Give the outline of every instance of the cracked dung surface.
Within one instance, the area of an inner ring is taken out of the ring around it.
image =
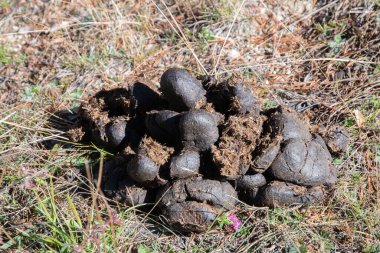
[[[254,150],[253,157],[253,167],[252,165],[253,170],[259,173],[265,172],[271,165],[278,154],[280,150],[280,145],[282,141],[282,136],[280,135],[275,135],[275,136],[271,138],[270,135],[266,135],[266,136],[261,138],[260,143],[255,151]]]
[[[307,141],[300,139],[290,139],[284,143],[278,155],[272,164],[269,172],[277,179],[302,185],[309,186],[314,186],[327,183],[333,175],[333,169],[331,164],[332,160],[331,156],[327,149],[316,140]]]

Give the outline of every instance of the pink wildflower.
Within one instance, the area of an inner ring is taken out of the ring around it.
[[[232,222],[231,227],[235,230],[233,231],[238,231],[242,224],[241,222],[235,214],[231,213],[227,215],[228,219]]]

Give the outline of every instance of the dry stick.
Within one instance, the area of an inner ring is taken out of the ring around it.
[[[2,119],[1,121],[0,119],[0,124],[4,123],[5,124],[16,127],[23,129],[34,131],[39,131],[44,132],[42,131],[50,132],[48,131],[52,132],[61,133],[61,134],[65,132],[58,130],[57,130],[46,128],[32,128],[24,126],[21,125],[13,122],[9,122],[5,120],[7,119]]]
[[[57,139],[61,140],[61,139],[57,137],[65,138],[59,135],[51,135],[53,136],[49,136],[33,141],[18,145],[18,146],[10,148],[6,150],[0,152],[0,155],[7,153],[10,151],[18,149],[24,146],[29,146],[29,145],[41,142],[48,140],[57,140]]]
[[[3,118],[1,119],[0,120],[0,124],[4,122],[9,118],[16,114],[16,112],[13,112]]]
[[[99,219],[99,215],[98,210],[96,206],[96,196],[95,192],[91,189],[90,190],[92,198],[92,203],[90,211],[91,212],[90,219],[88,224],[87,229],[90,230],[90,222],[92,221],[93,217],[93,210],[96,208],[96,212]],[[86,175],[88,179],[89,183],[89,188],[93,188],[93,178],[90,169],[89,161],[86,158],[85,165],[86,171]],[[101,220],[101,216],[100,219],[98,220]]]
[[[247,218],[246,219],[243,223],[242,226],[246,226],[245,225],[248,221],[249,220],[255,215],[257,210],[261,210],[261,208],[259,208],[255,210],[255,208],[253,208],[254,210],[251,209],[251,211],[249,217]],[[244,247],[247,243],[247,239],[246,239],[242,241],[243,242],[239,244],[238,248],[240,248],[240,249]],[[250,206],[246,204],[243,205],[245,205],[249,208],[247,209],[250,209]]]
[[[10,235],[3,227],[3,226],[0,225],[0,228],[2,231],[10,241],[12,241],[13,244],[17,244],[17,243]]]
[[[103,171],[103,156],[101,153],[100,159],[98,175],[97,186],[96,184],[95,198],[93,200],[92,208],[96,207],[97,215],[99,220],[103,220],[102,219],[100,215],[100,212],[98,208],[97,197],[99,195],[100,185],[101,187],[101,182]]]
[[[110,225],[111,229],[112,237],[115,238],[115,232],[113,220],[112,216],[111,207],[109,206],[107,201],[103,193],[100,188],[102,179],[104,164],[104,160],[103,155],[101,155],[99,165],[98,177],[95,194],[93,196],[92,210],[94,209],[96,204],[98,194],[99,195],[100,195],[105,204],[107,208],[107,212],[110,218]],[[86,171],[88,177],[89,174],[92,179],[90,172],[89,166],[87,162]],[[100,220],[102,219],[100,215],[100,213],[97,207],[96,207],[98,219]],[[116,247],[114,239],[113,241],[113,246],[116,253]]]
[[[103,155],[101,155],[100,158],[99,170],[98,175],[98,179],[97,183],[96,192],[97,196],[99,194],[100,186],[101,186],[101,182],[103,171]]]
[[[67,140],[69,139],[60,135],[64,133],[64,132],[57,130],[46,128],[41,128],[43,127],[37,128],[32,128],[25,126],[13,122],[9,122],[6,120],[15,114],[15,112],[8,115],[2,119],[0,120],[0,124],[4,124],[9,125],[14,127],[32,131],[41,132],[39,133],[50,134],[55,133],[57,134],[50,135],[34,141],[22,144],[16,147],[13,147],[9,149],[1,151],[0,154],[4,154],[8,152],[17,148],[35,143],[37,143],[51,139],[55,139],[55,138],[63,140]]]
[[[104,194],[102,190],[99,190],[100,195],[106,206],[107,210],[107,214],[109,215],[110,219],[110,223],[112,238],[116,238],[115,229],[114,225],[113,216],[111,211],[112,209],[109,205],[107,199]],[[114,252],[117,252],[116,240],[112,240],[114,249]]]
[[[182,38],[185,42],[185,44],[191,52],[194,57],[201,68],[207,75],[208,73],[208,72],[203,65],[194,51],[186,37],[183,33],[177,22],[167,6],[163,0],[161,0],[161,1],[169,13],[169,14],[177,28],[177,29],[174,26],[170,21],[168,18],[154,1],[152,0],[152,2],[156,7],[159,11],[165,18],[168,22],[171,27],[178,36],[182,37]]]
[[[118,15],[121,17],[123,16],[119,9],[117,5],[114,1],[115,0],[111,0],[112,4],[114,7]]]
[[[96,203],[96,196],[92,189],[89,189],[91,193],[92,199],[93,200],[92,205],[90,211],[90,218],[86,229],[89,236],[90,234],[90,225],[93,219],[93,211],[95,207]],[[89,183],[88,187],[91,188],[93,187],[93,179],[92,174],[90,168],[89,162],[86,158],[85,163],[86,175],[89,182]],[[96,210],[99,221],[100,219],[101,221],[101,216],[99,220],[99,218],[98,210],[96,206]]]
[[[214,67],[213,73],[216,74],[216,70],[219,64],[222,53],[226,43],[230,35],[232,29],[236,21],[237,17],[245,3],[246,0],[243,0],[241,4],[235,14],[234,17],[233,21],[228,31],[227,36],[223,43],[222,47],[218,56],[217,61]]]

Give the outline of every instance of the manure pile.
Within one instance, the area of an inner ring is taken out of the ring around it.
[[[348,135],[344,130],[336,129],[323,137],[309,131],[310,127],[297,113],[288,108],[282,106],[262,112],[260,102],[248,86],[243,83],[227,81],[218,83],[211,77],[195,78],[185,70],[173,68],[168,70],[162,75],[159,90],[148,82],[137,81],[127,87],[100,91],[80,106],[78,127],[70,132],[72,139],[91,142],[115,154],[115,158],[105,164],[102,185],[102,189],[108,197],[128,205],[139,205],[145,203],[154,203],[170,225],[182,232],[201,232],[207,229],[219,213],[236,208],[239,200],[249,204],[268,207],[310,203],[322,200],[326,188],[333,186],[336,180],[336,171],[332,163],[331,152],[338,154],[344,151],[348,144]]]

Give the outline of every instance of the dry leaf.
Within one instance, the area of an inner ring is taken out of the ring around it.
[[[356,122],[359,128],[363,128],[365,121],[364,117],[360,111],[356,109],[355,108],[354,113]]]

